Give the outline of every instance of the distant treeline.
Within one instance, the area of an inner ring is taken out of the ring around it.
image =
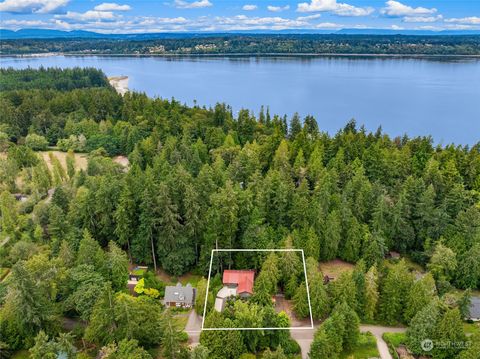
[[[301,34],[280,35],[266,34],[254,34],[250,35],[215,35],[208,37],[171,38],[140,40],[79,39],[28,39],[4,40],[0,42],[0,55],[18,54],[47,53],[106,54],[222,54],[355,54],[410,55],[480,55],[480,36],[471,35],[459,36],[442,35],[438,36],[396,35],[337,35]]]
[[[4,69],[0,69],[0,91],[40,89],[44,90],[49,89],[64,91],[68,91],[80,88],[103,87],[109,87],[108,81],[104,74],[100,70],[93,68],[80,68],[78,67],[69,69],[51,68],[46,69],[42,67],[39,70],[30,68],[20,70],[16,70],[12,68]]]

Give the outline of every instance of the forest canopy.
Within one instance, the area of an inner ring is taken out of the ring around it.
[[[0,267],[10,273],[0,284],[0,345],[10,351],[29,347],[33,358],[47,357],[45,353],[72,352],[73,335],[97,350],[149,359],[146,349],[160,346],[165,358],[193,358],[185,347],[182,333],[172,326],[171,312],[163,309],[158,297],[165,287],[156,274],[178,277],[186,273],[207,275],[212,248],[299,248],[305,251],[314,320],[323,320],[310,350],[312,358],[335,357],[357,345],[359,321],[409,325],[406,336],[409,348],[416,354],[425,354],[419,344],[426,332],[435,340],[465,341],[463,326],[470,291],[480,289],[480,146],[434,145],[431,137],[391,137],[380,130],[371,133],[351,120],[335,134],[324,133],[313,116],[277,116],[262,108],[257,115],[245,108],[234,115],[231,107],[220,103],[209,109],[131,92],[119,96],[96,69],[75,70],[27,70],[29,81],[8,81],[8,90],[0,91]],[[309,314],[304,278],[294,257],[243,254],[221,257],[215,267],[248,266],[258,273],[252,302],[231,305],[225,313],[211,312],[206,319],[211,327],[239,326],[254,320],[258,327],[289,326],[288,319],[273,310],[271,297],[280,287],[300,318]],[[202,358],[239,358],[242,354],[274,351],[281,358],[298,353],[299,347],[288,335],[266,331],[255,333],[203,332],[200,338]],[[154,272],[143,281],[150,295],[131,296],[126,288],[130,264],[149,266]],[[318,263],[340,258],[354,268],[326,285]],[[67,334],[60,331],[64,318],[85,324]],[[434,358],[457,358],[462,348],[450,348],[448,352],[434,352]],[[210,304],[204,278],[196,286]],[[394,250],[403,259],[390,261],[384,259]],[[22,78],[22,72],[7,71],[9,79]],[[73,88],[60,87],[51,77],[70,84]],[[63,154],[63,163],[45,148]],[[418,278],[410,267],[422,269]],[[202,300],[194,308],[203,310]]]
[[[213,34],[201,36],[177,36],[155,39],[93,39],[89,38],[65,39],[29,39],[1,40],[0,45],[0,54],[6,55],[46,53],[95,54],[140,54],[144,55],[181,54],[213,54],[259,54],[358,54],[423,55],[480,55],[480,36],[470,35],[437,35],[433,36],[417,35],[351,35],[339,34],[333,35],[307,34]]]

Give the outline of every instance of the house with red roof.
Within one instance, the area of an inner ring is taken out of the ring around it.
[[[253,290],[255,271],[251,270],[225,270],[223,274],[223,285],[233,288],[237,288],[236,294],[242,297],[247,297],[253,294]]]
[[[246,298],[253,295],[253,291],[255,271],[251,270],[224,270],[222,283],[223,282],[224,286],[218,293],[216,297],[215,305],[215,309],[220,312],[224,309],[227,299],[231,297],[239,296],[243,298]]]

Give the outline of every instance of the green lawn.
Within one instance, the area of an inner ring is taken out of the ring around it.
[[[9,268],[0,268],[0,282],[6,277],[9,272]]]
[[[371,334],[367,333],[361,333],[360,337],[356,347],[350,352],[345,352],[341,354],[340,359],[362,359],[377,358],[379,357],[379,353],[377,349],[375,337]]]
[[[131,274],[135,275],[142,276],[145,274],[146,270],[144,269],[133,269],[131,272]]]
[[[30,357],[29,354],[28,350],[22,350],[15,352],[11,358],[12,359],[28,359]]]
[[[175,316],[174,314],[173,319],[178,329],[183,330],[185,329],[188,319],[188,313],[181,313],[176,315]]]
[[[480,334],[480,323],[478,322],[476,323],[464,323],[464,325],[463,325],[465,333],[468,335]]]
[[[397,347],[401,345],[406,343],[406,334],[404,333],[383,333],[383,338],[387,344],[390,344],[396,348]]]

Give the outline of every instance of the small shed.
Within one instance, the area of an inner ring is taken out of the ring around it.
[[[328,275],[324,275],[323,281],[324,285],[328,284],[329,283],[335,279],[334,277]]]
[[[395,259],[400,259],[401,257],[400,253],[395,251],[391,251],[387,253],[386,258]]]
[[[196,289],[192,287],[190,283],[185,286],[178,282],[176,286],[166,286],[165,291],[164,303],[166,307],[189,308],[193,307],[196,293]]]

